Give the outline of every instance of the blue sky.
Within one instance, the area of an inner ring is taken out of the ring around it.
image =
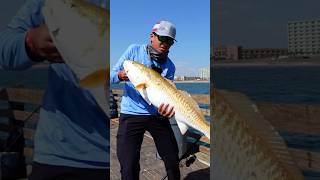
[[[287,39],[287,23],[290,21],[320,19],[320,0],[314,0],[266,0],[261,1],[253,0],[214,0],[212,6],[212,16],[211,20],[213,25],[212,34],[211,38],[215,44],[230,44],[241,45],[248,48],[287,48],[288,44]]]
[[[154,24],[159,20],[168,20],[175,24],[177,29],[176,43],[171,47],[169,56],[174,62],[177,68],[176,75],[197,75],[198,68],[209,66],[210,40],[210,0],[204,0],[200,1],[194,0],[189,0],[185,1],[181,0],[164,0],[160,1],[140,0],[128,1],[130,0],[111,0],[110,4],[111,14],[111,47],[111,58],[110,63],[111,67],[115,64],[118,59],[130,44],[134,43],[139,44],[149,43],[149,34]],[[0,28],[3,28],[17,11],[25,0],[17,0],[11,1],[7,0],[4,6],[0,6],[1,13],[4,16],[0,16]]]
[[[176,75],[197,75],[198,68],[205,67],[209,67],[210,61],[210,0],[204,0],[200,1],[196,0],[163,0],[159,1],[141,0],[130,1],[126,0],[111,0],[110,8],[111,12],[110,32],[111,36],[110,42],[111,58],[110,63],[111,67],[117,62],[119,58],[131,43],[140,44],[145,44],[149,42],[149,34],[154,24],[159,20],[168,20],[175,24],[177,31],[176,37],[177,41],[170,49],[169,57],[172,59],[176,66]]]

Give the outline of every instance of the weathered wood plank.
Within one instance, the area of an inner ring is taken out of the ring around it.
[[[20,110],[14,110],[4,109],[0,109],[0,117],[6,117],[16,119],[14,120],[26,121],[26,120],[31,123],[37,123],[38,119],[39,119],[39,115],[38,113],[34,113]]]
[[[199,141],[209,144],[210,144],[210,140],[205,136],[202,136]],[[192,138],[196,139],[200,136],[198,134],[190,133],[187,134],[188,137],[192,137]]]
[[[209,95],[201,94],[191,94],[191,96],[197,103],[204,104],[210,104],[210,97]]]
[[[23,128],[23,134],[25,139],[33,140],[34,139],[35,131],[34,129]]]
[[[33,148],[27,147],[25,147],[23,152],[25,157],[33,158],[33,154],[34,152]]]
[[[10,101],[15,102],[19,102],[35,104],[40,104],[41,102],[44,91],[42,90],[29,89],[19,88],[6,88],[0,90],[0,100]]]
[[[201,152],[205,154],[210,155],[210,148],[203,146],[199,146],[199,152]],[[208,159],[207,158],[207,160],[208,160]]]
[[[278,130],[276,131],[285,132],[301,133],[306,134],[319,135],[320,129],[320,123],[319,119],[320,115],[320,106],[313,105],[287,104],[278,104],[265,102],[256,103],[259,110],[264,117],[266,119]]]
[[[320,172],[320,152],[315,152],[307,151],[299,149],[289,148],[289,150],[292,155],[294,159],[297,163],[300,168],[306,171],[311,171]]]
[[[26,121],[32,123],[37,123],[39,118],[39,113],[27,112],[26,111],[14,110],[13,113],[15,119],[17,120]]]

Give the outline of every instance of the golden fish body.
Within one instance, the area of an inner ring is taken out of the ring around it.
[[[128,77],[135,87],[139,92],[144,99],[151,105],[158,107],[163,103],[168,104],[174,107],[175,114],[175,118],[182,134],[184,134],[189,127],[191,127],[201,132],[210,139],[210,125],[205,119],[199,107],[195,101],[185,92],[178,90],[171,81],[167,80],[155,71],[137,62],[133,61],[126,60],[123,65]]]
[[[45,22],[48,28],[53,41],[66,64],[70,67],[78,79],[80,86],[89,90],[103,110],[109,115],[109,103],[107,102],[109,90],[105,87],[109,81],[109,67],[108,65],[110,52],[109,47],[109,41],[110,37],[109,32],[110,27],[109,20],[109,11],[100,7],[89,3],[83,0],[46,0],[42,12],[44,16]]]

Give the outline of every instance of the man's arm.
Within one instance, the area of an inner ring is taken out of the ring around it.
[[[0,66],[5,69],[10,70],[22,70],[27,68],[34,64],[27,55],[26,46],[25,40],[28,29],[36,26],[43,22],[42,17],[40,17],[40,11],[42,4],[40,1],[34,0],[26,1],[26,2],[11,21],[5,28],[5,29],[0,32]]]
[[[124,79],[122,79],[119,78],[119,75],[123,78],[127,77],[126,76],[126,75],[122,73],[124,73],[123,69],[123,62],[126,60],[130,60],[130,57],[132,53],[132,49],[133,45],[130,45],[126,51],[125,51],[116,64],[112,69],[110,73],[110,82],[113,83],[118,83]]]

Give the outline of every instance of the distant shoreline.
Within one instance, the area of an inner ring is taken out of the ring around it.
[[[311,56],[313,57],[305,58],[293,58],[293,57],[281,59],[268,58],[260,59],[251,59],[231,60],[223,60],[215,61],[212,59],[211,67],[215,68],[216,67],[287,67],[306,66],[304,67],[313,66],[320,66],[320,56]]]
[[[222,62],[224,63],[221,62],[217,63],[212,63],[211,65],[213,68],[218,67],[285,67],[304,66],[320,66],[320,62]]]
[[[193,81],[189,80],[191,81],[174,81],[175,84],[182,83],[210,83],[209,79],[208,81],[201,81],[191,80]],[[120,84],[123,83],[125,82],[120,82]]]
[[[189,81],[174,81],[174,83],[210,83],[210,81],[199,81],[195,80],[191,80]]]

